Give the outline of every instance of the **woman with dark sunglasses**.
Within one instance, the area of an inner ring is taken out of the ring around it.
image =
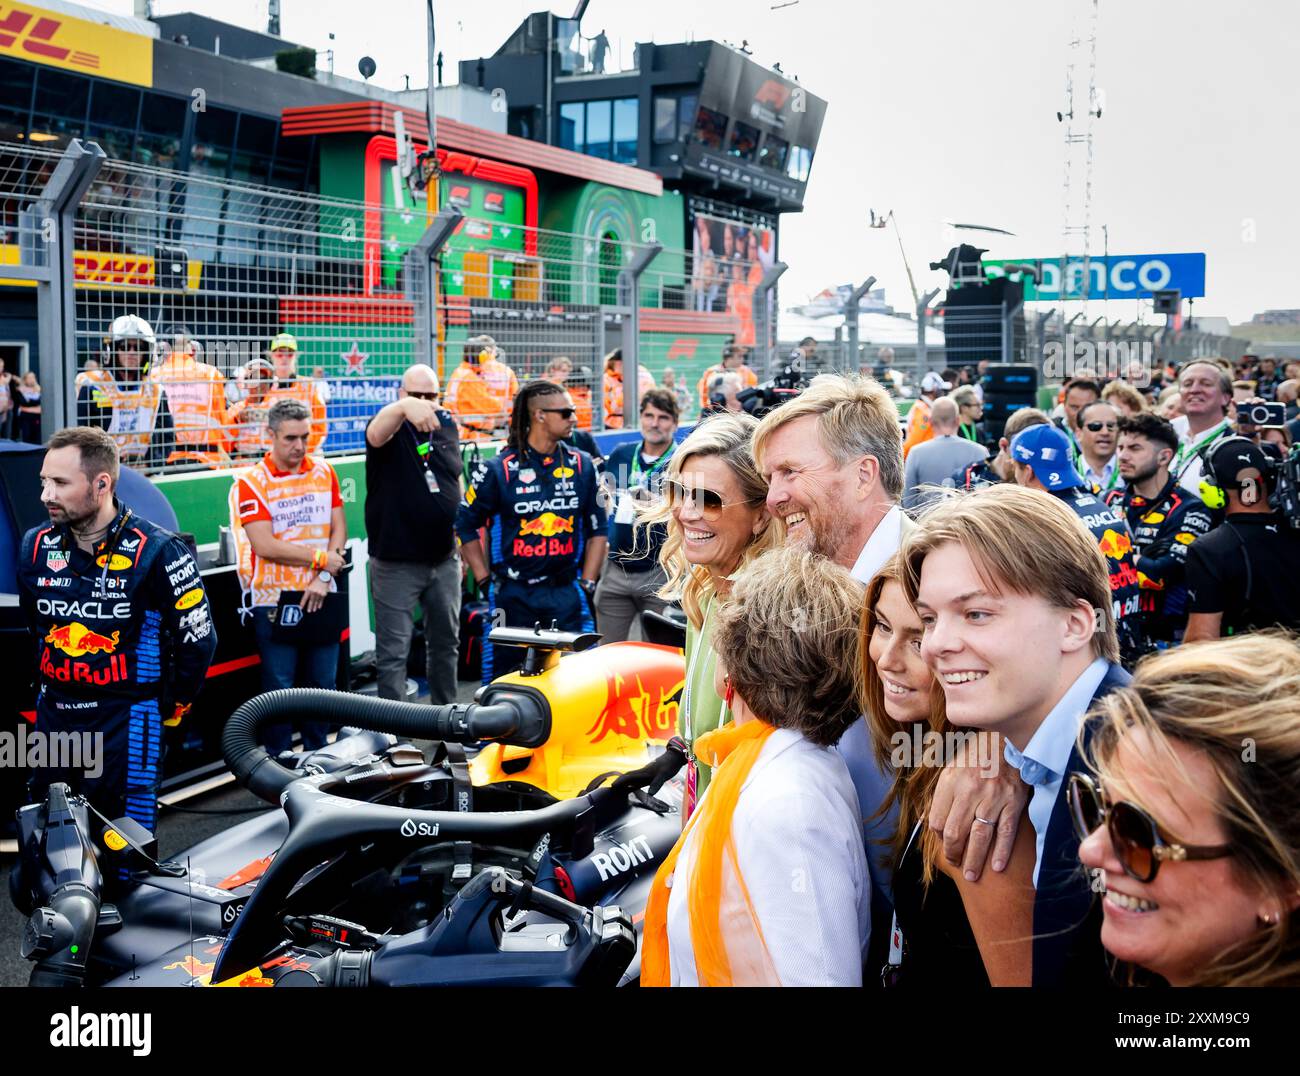
[[[1071,815],[1082,840],[1079,858],[1105,888],[1102,944],[1120,962],[1152,972],[1175,986],[1300,986],[1300,746],[1300,646],[1292,635],[1260,633],[1180,647],[1143,661],[1130,684],[1099,703],[1100,723],[1090,745],[1095,779],[1076,774],[1069,792]]]
[[[701,421],[676,450],[665,469],[661,501],[637,509],[638,529],[666,523],[667,536],[659,554],[668,581],[658,595],[668,600],[679,600],[688,618],[685,686],[679,712],[679,731],[689,748],[697,736],[720,728],[729,718],[722,698],[714,688],[715,655],[711,641],[720,606],[729,593],[734,574],[781,541],[766,508],[767,485],[755,466],[750,445],[757,420],[748,414],[723,414]],[[710,767],[689,762],[683,818],[688,817],[709,781]]]

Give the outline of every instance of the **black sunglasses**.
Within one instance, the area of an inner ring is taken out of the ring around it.
[[[432,402],[437,401],[440,397],[440,393],[436,392],[421,392],[407,391],[406,394],[409,397],[428,401]]]
[[[1085,423],[1085,428],[1094,433],[1099,432],[1103,429],[1116,430],[1118,425],[1117,421],[1102,422],[1098,421],[1094,421]]]
[[[1231,856],[1234,852],[1228,844],[1210,847],[1183,845],[1168,838],[1153,819],[1142,809],[1128,802],[1108,803],[1102,787],[1085,774],[1075,773],[1070,776],[1067,796],[1070,813],[1076,834],[1081,842],[1089,836],[1104,822],[1118,859],[1127,875],[1142,883],[1149,883],[1155,880],[1160,864],[1165,861],[1208,860]]]
[[[572,407],[566,407],[557,409],[543,408],[538,409],[544,413],[560,415],[563,420],[568,420],[574,417],[576,413],[576,409]]]

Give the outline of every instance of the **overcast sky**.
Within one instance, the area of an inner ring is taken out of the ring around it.
[[[781,66],[829,104],[802,213],[782,217],[781,255],[790,267],[781,285],[787,305],[828,286],[876,275],[896,307],[912,305],[894,231],[867,228],[867,210],[895,210],[919,289],[941,285],[946,277],[925,267],[951,245],[944,219],[997,226],[1016,236],[971,236],[994,257],[1057,257],[1062,252],[1064,133],[1054,114],[1063,106],[1070,12],[1088,12],[1088,0],[932,0],[928,2],[807,0],[773,11],[774,0],[654,0],[650,4],[593,0],[582,25],[588,36],[602,29],[629,60],[635,41],[748,40],[756,61]],[[1296,208],[1300,97],[1295,78],[1300,51],[1300,9],[1286,0],[1220,1],[1100,0],[1096,83],[1104,95],[1103,117],[1095,123],[1092,193],[1093,253],[1101,253],[1105,223],[1112,254],[1207,252],[1207,294],[1195,312],[1243,321],[1265,308],[1300,307],[1300,228]],[[355,76],[357,59],[368,53],[377,61],[376,83],[396,88],[425,85],[424,4],[419,0],[283,0],[282,34],[290,40],[324,49],[333,31],[337,73]],[[456,60],[489,55],[539,2],[520,0],[436,0],[437,28],[447,83],[456,79]],[[194,10],[252,28],[265,29],[267,0],[156,0],[157,14]],[[1089,303],[1089,316],[1134,317],[1135,302]],[[130,14],[133,0],[89,0],[88,6]],[[1076,69],[1077,101],[1087,98],[1086,46]],[[555,11],[570,15],[575,0],[565,0]]]

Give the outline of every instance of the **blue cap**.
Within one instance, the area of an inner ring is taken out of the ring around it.
[[[1054,426],[1046,424],[1039,424],[1026,428],[1013,439],[1010,448],[1012,458],[1015,462],[1029,465],[1037,478],[1050,492],[1082,486],[1085,482],[1072,463],[1070,441],[1065,434]]]

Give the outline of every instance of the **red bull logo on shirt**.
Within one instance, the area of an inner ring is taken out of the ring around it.
[[[1120,560],[1132,551],[1132,544],[1129,535],[1107,528],[1099,541],[1101,551],[1108,559]]]
[[[574,516],[562,517],[550,512],[545,512],[534,518],[521,521],[519,532],[513,543],[513,555],[523,557],[560,556],[571,555],[574,551]],[[526,537],[540,537],[544,541],[528,542]],[[567,538],[557,537],[567,533]]]
[[[533,519],[522,521],[519,531],[520,536],[537,535],[545,537],[551,537],[563,533],[574,533],[573,516],[562,517],[550,512],[546,512]]]
[[[43,640],[72,657],[115,652],[120,636],[120,631],[114,631],[111,636],[105,636],[89,629],[78,621],[63,626],[51,628]]]

